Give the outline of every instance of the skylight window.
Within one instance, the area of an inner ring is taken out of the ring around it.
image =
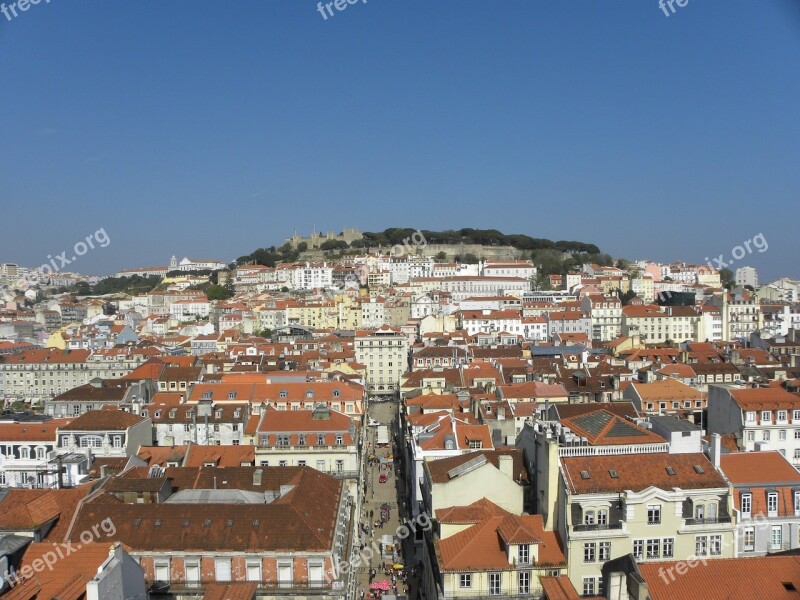
[[[589,472],[584,470],[580,472],[582,479],[586,479],[585,480],[590,478]]]
[[[610,473],[611,478],[615,478],[615,479],[619,477],[618,474],[619,473],[615,470],[609,470],[609,475]]]
[[[666,471],[668,475],[672,476],[676,475],[676,473],[673,467],[669,466],[671,467],[666,467]]]
[[[694,469],[696,473],[700,474],[704,474],[705,472],[702,466],[698,465],[694,465]]]

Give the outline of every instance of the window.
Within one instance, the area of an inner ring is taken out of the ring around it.
[[[794,494],[794,511],[796,516],[800,514],[800,491],[795,491]]]
[[[793,415],[792,420],[795,421],[800,421],[800,410],[793,410]]]
[[[247,561],[246,566],[246,577],[247,581],[251,581],[260,582],[262,578],[261,575],[261,561]]]
[[[755,436],[755,432],[751,430],[750,430],[748,431],[747,432],[747,441],[754,441]]]
[[[787,436],[786,434],[787,434],[786,430],[779,430],[779,440],[786,440]]]
[[[744,533],[743,537],[744,541],[744,551],[750,552],[754,551],[755,545],[755,527],[748,527],[744,529]]]
[[[29,459],[30,457],[30,448],[26,447],[22,447],[21,449],[20,447],[20,459]]]
[[[657,524],[661,524],[661,505],[647,505],[648,517],[648,521],[647,521],[649,525]]]
[[[608,510],[604,509],[600,509],[597,513],[597,521],[599,525],[607,525],[608,521]]]
[[[520,571],[518,574],[518,594],[530,594],[530,571]]]
[[[36,457],[38,460],[42,460],[45,458],[45,454],[46,452],[44,448],[40,447],[36,449]]]
[[[705,516],[705,505],[701,504],[697,504],[695,507],[694,511],[695,519],[700,520],[704,520]]]
[[[696,545],[695,556],[706,556],[708,548],[708,540],[707,536],[696,536]]]
[[[715,556],[721,555],[722,545],[722,540],[721,535],[711,535],[709,539],[710,551],[710,555]]]
[[[663,558],[672,558],[674,554],[674,538],[665,538],[663,541],[663,553],[662,551]]]
[[[639,539],[633,541],[633,554],[636,559],[642,559],[644,551],[644,540]]]
[[[460,574],[459,579],[459,588],[472,588],[472,574]]]
[[[590,511],[586,511],[584,514],[584,524],[590,525],[595,523],[595,512],[591,510]]]
[[[83,436],[80,440],[80,447],[98,448],[102,446],[102,438],[99,436]]]
[[[335,440],[336,445],[342,445],[343,443],[343,436],[340,434],[339,433],[336,437],[336,442]]]
[[[770,541],[771,545],[771,549],[780,549],[782,545],[782,526],[778,525],[779,526],[773,526],[771,530],[771,536]]]
[[[765,430],[763,431],[763,435],[762,437],[764,441],[769,441],[770,439],[770,432],[769,430]]]
[[[599,544],[598,561],[603,562],[610,560],[610,555],[611,543],[609,542],[600,542]]]
[[[660,539],[648,539],[646,544],[647,552],[646,557],[649,559],[658,559],[660,556]]]
[[[762,411],[761,414],[761,421],[771,421],[771,411]]]
[[[168,560],[162,561],[156,561],[154,564],[154,568],[155,580],[159,582],[170,583],[170,564]]]
[[[195,560],[185,560],[185,578],[188,587],[195,587],[199,586],[201,578],[200,567],[200,563]]]
[[[777,420],[780,421],[786,421],[787,419],[787,411],[783,410],[779,410],[777,414]]]
[[[596,543],[584,543],[584,556],[583,563],[592,563],[596,561]]]
[[[121,448],[122,446],[122,437],[120,436],[114,436],[113,439],[113,447],[116,448]]]
[[[519,564],[526,565],[530,563],[530,546],[527,544],[520,544],[518,547],[518,560]]]
[[[748,493],[741,495],[741,510],[744,515],[749,516],[751,512],[752,508],[752,495]]]
[[[584,577],[583,580],[583,592],[582,592],[584,596],[594,596],[596,592],[595,581],[595,577]]]
[[[756,413],[751,411],[750,411],[746,413],[746,421],[749,422],[754,422],[756,419]]]
[[[769,516],[777,516],[778,500],[778,496],[777,492],[769,492],[767,496],[767,508]]]
[[[501,591],[501,573],[494,572],[489,574],[489,595],[500,595]]]

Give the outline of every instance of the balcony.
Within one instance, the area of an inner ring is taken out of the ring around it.
[[[596,523],[592,524],[579,524],[573,526],[573,531],[576,532],[602,531],[609,530],[622,530],[622,522],[618,522],[616,523],[600,524]]]
[[[691,526],[715,525],[726,524],[731,523],[732,520],[730,516],[721,516],[714,518],[689,518],[685,519],[685,526]]]

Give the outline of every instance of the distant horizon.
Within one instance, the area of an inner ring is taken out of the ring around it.
[[[229,264],[235,262],[238,258],[249,254],[260,248],[279,247],[296,234],[282,237],[280,241],[254,245],[250,249],[237,253],[232,257],[223,256],[219,253],[202,251],[198,252],[173,252],[163,260],[148,261],[144,260],[136,264],[123,264],[104,271],[85,271],[65,268],[59,272],[72,273],[83,276],[110,277],[124,270],[163,267],[167,267],[172,256],[176,257],[179,261],[186,257],[193,259],[213,259]],[[623,260],[634,262],[641,260],[665,264],[672,263],[682,263],[694,265],[704,265],[710,263],[715,266],[713,261],[697,260],[689,260],[677,257],[663,258],[620,256],[607,250],[604,245],[594,240],[577,239],[573,236],[548,236],[539,231],[535,234],[518,231],[506,231],[501,228],[493,228],[506,235],[522,235],[555,241],[574,241],[597,245],[602,254],[608,254],[615,260]],[[762,285],[782,278],[800,279],[800,274],[786,273],[766,276],[768,270],[761,267],[758,260],[748,261],[743,258],[739,263],[726,267],[735,272],[738,267],[752,267],[756,269]],[[332,228],[318,227],[316,233],[324,236],[331,232],[337,235],[348,229],[355,229],[362,233],[377,233],[385,231],[387,227],[379,229],[350,226],[342,228]],[[40,267],[43,263],[34,265],[6,259],[0,259],[0,263],[12,263],[24,268],[34,269]],[[431,231],[458,230],[468,227],[449,226],[441,228],[421,227],[417,229]],[[310,237],[313,231],[306,233],[298,229],[296,235],[302,238]],[[408,225],[402,224],[390,226],[404,229]],[[758,257],[761,255],[756,253],[749,256]],[[475,229],[485,229],[481,227],[471,227]],[[532,251],[523,251],[529,254]],[[143,256],[150,254],[145,252]]]

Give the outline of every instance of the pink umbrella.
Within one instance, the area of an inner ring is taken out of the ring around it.
[[[373,583],[370,587],[370,589],[388,591],[391,586],[390,582],[387,580],[382,580]]]

